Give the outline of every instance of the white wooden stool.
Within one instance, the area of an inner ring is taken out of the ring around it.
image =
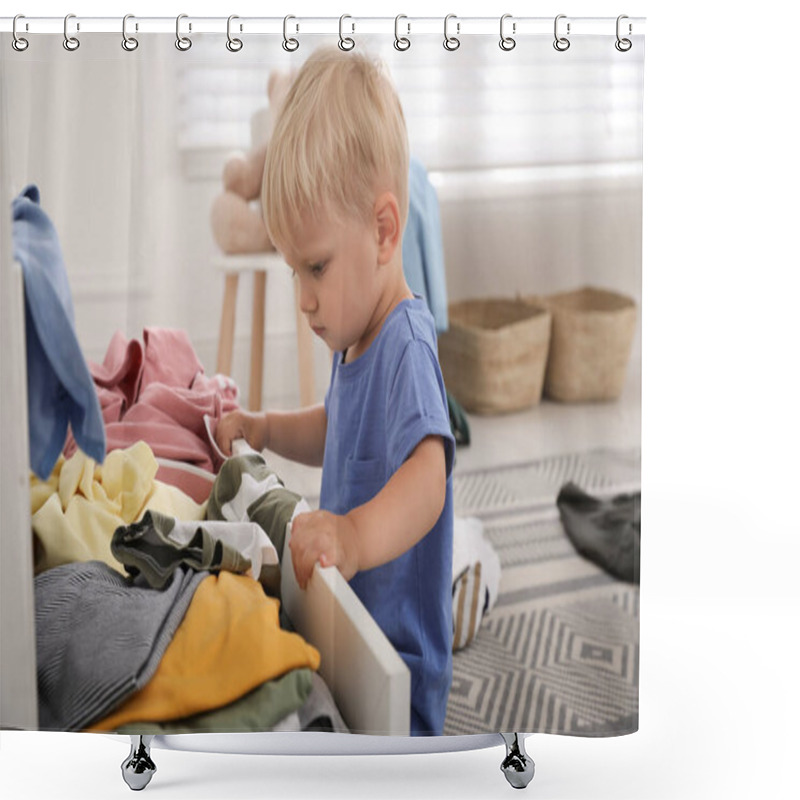
[[[262,395],[267,275],[270,270],[288,269],[280,255],[276,253],[259,253],[261,254],[227,255],[217,257],[213,263],[225,274],[225,283],[217,359],[217,372],[227,375],[231,373],[239,276],[243,272],[253,272],[253,287],[248,408],[254,411],[261,409]],[[314,402],[313,345],[312,333],[300,310],[297,285],[295,281],[295,300],[300,406],[310,405]]]

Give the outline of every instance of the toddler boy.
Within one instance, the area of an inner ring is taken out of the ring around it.
[[[265,448],[302,463],[322,466],[320,510],[295,517],[290,545],[297,581],[304,589],[316,565],[337,566],[411,671],[411,734],[441,734],[452,675],[452,471],[454,451],[433,319],[423,300],[410,292],[402,270],[402,239],[408,208],[408,141],[400,102],[382,67],[362,55],[324,48],[312,54],[298,73],[279,114],[267,154],[261,197],[269,236],[292,269],[299,286],[300,307],[313,331],[334,351],[330,383],[323,405],[291,412],[234,412],[221,419],[216,435],[220,449],[229,454],[232,440],[243,436],[256,451]]]

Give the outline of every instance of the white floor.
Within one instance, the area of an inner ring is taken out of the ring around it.
[[[456,471],[488,466],[493,467],[523,462],[548,456],[614,447],[630,449],[641,445],[641,375],[637,369],[630,369],[622,395],[615,401],[596,403],[566,404],[543,399],[539,404],[521,412],[497,416],[467,415],[471,433],[471,445],[457,449]],[[287,487],[309,498],[318,497],[322,469],[302,466],[268,453],[270,466],[279,474]]]

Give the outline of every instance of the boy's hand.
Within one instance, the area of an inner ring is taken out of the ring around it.
[[[227,414],[221,418],[216,427],[215,438],[218,446],[225,455],[230,456],[232,443],[235,439],[244,438],[253,449],[259,451],[265,447],[263,430],[266,426],[266,415],[237,410]]]
[[[315,511],[308,513],[299,514],[292,522],[292,532],[289,544],[296,578],[301,589],[305,589],[308,581],[313,573],[314,565],[319,561],[322,567],[336,566],[346,580],[350,580],[358,570],[358,553],[356,528],[348,516],[339,516],[326,511]]]

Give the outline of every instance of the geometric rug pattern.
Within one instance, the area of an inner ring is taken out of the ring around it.
[[[555,457],[480,474],[453,475],[457,516],[477,516],[483,520],[484,532],[501,559],[501,582],[497,601],[470,644],[453,655],[453,678],[443,733],[450,735],[501,731],[603,736],[634,732],[638,726],[639,586],[618,581],[577,553],[563,530],[554,501],[561,485],[570,480],[597,496],[639,490],[639,452],[598,451]]]
[[[453,485],[456,514],[460,516],[476,516],[483,518],[516,511],[553,506],[560,489],[567,481],[573,481],[588,493],[600,496],[638,490],[641,484],[641,457],[639,448],[628,450],[601,449],[582,453],[575,453],[553,456],[534,461],[497,467],[464,471],[455,470]]]

